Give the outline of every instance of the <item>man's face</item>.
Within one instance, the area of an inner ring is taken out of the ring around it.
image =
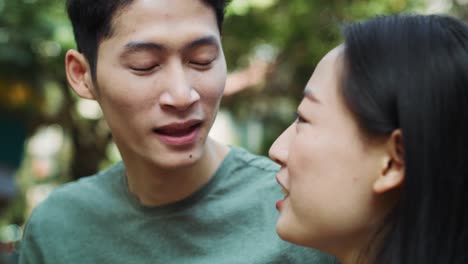
[[[201,158],[204,152],[207,136],[216,115],[225,85],[226,77],[226,65],[214,11],[201,1],[171,0],[135,0],[132,4],[116,14],[113,21],[113,35],[101,43],[98,51],[96,81],[94,95],[100,105],[125,162],[150,162],[157,166],[167,169],[189,166]]]

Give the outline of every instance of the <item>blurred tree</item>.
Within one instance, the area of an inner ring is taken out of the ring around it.
[[[341,36],[340,25],[349,21],[355,21],[371,17],[378,14],[389,14],[422,9],[426,0],[233,0],[229,8],[223,33],[223,42],[229,69],[233,71],[244,68],[255,58],[269,63],[266,80],[259,85],[225,97],[223,107],[231,111],[240,127],[248,127],[252,124],[260,124],[262,136],[258,137],[260,149],[255,149],[245,141],[241,142],[247,148],[265,154],[273,141],[293,119],[292,115],[301,96],[305,85],[319,59],[329,50],[340,43]],[[59,124],[72,143],[71,160],[59,177],[58,181],[66,181],[93,174],[107,158],[106,151],[111,140],[109,131],[100,119],[83,117],[77,109],[80,101],[68,87],[64,71],[64,56],[66,51],[75,46],[71,27],[64,11],[64,0],[0,0],[0,115],[12,116],[25,127],[25,135],[32,135],[39,125]],[[467,0],[452,0],[454,14],[468,18]]]
[[[463,19],[467,20],[468,18],[468,0],[451,0],[452,4],[453,2],[452,8],[452,12],[457,16]]]
[[[64,56],[66,51],[75,46],[72,31],[66,15],[63,0],[0,0],[0,112],[15,116],[18,122],[24,122],[27,126],[27,134],[31,135],[39,125],[59,124],[70,138],[73,145],[73,153],[69,171],[62,172],[61,181],[75,179],[92,174],[97,171],[100,163],[106,156],[106,149],[110,140],[109,131],[96,133],[102,128],[100,120],[85,119],[76,112],[78,99],[68,87],[64,71]]]
[[[223,105],[232,110],[237,120],[243,125],[259,122],[263,125],[263,135],[259,150],[253,150],[265,154],[273,141],[293,120],[293,113],[307,81],[321,57],[329,50],[340,43],[341,36],[340,25],[348,21],[356,21],[371,17],[378,14],[390,14],[422,8],[424,3],[420,0],[374,0],[370,1],[358,0],[291,0],[287,1],[275,0],[234,0],[230,6],[224,30],[223,42],[229,67],[233,69],[246,66],[252,56],[273,61],[264,83],[225,98]]]
[[[291,0],[287,1],[273,0],[233,0],[229,9],[224,30],[223,42],[228,63],[232,71],[246,66],[253,56],[272,63],[265,82],[252,88],[225,98],[223,106],[233,111],[236,120],[242,125],[257,123],[263,124],[263,134],[260,150],[264,155],[272,142],[292,119],[292,115],[306,83],[317,62],[327,51],[340,42],[340,24],[347,21],[354,21],[370,17],[377,14],[388,14],[411,10],[421,7],[423,0]],[[19,122],[27,124],[27,135],[31,134],[39,124],[60,124],[71,140],[73,147],[73,154],[69,171],[70,179],[76,179],[94,173],[105,158],[107,146],[111,138],[109,132],[99,119],[86,119],[77,112],[78,99],[69,89],[65,78],[63,60],[66,50],[74,46],[72,31],[65,13],[63,0],[0,0],[0,113],[9,113],[18,117]]]

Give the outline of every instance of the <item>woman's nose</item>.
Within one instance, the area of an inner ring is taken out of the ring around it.
[[[293,134],[293,129],[294,123],[293,123],[278,137],[270,148],[269,153],[270,158],[275,162],[282,166],[285,166],[288,158],[290,142],[292,138]]]

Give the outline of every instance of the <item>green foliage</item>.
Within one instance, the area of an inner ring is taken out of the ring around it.
[[[465,20],[465,21],[468,20],[468,1],[464,0],[457,0],[453,2],[452,11],[455,15]]]
[[[19,134],[32,135],[38,126],[57,123],[71,131],[69,113],[73,109],[73,101],[57,100],[62,97],[70,97],[65,78],[63,60],[66,50],[73,45],[73,37],[69,23],[64,12],[64,2],[60,0],[0,0],[0,120],[14,117],[19,124],[23,124],[25,131],[18,131]],[[19,187],[18,194],[10,204],[8,211],[1,216],[0,224],[13,223],[22,223],[26,206],[25,194],[27,190],[21,187],[26,186],[31,187],[35,182],[30,171],[27,178],[29,183],[17,182]],[[50,97],[50,87],[55,87],[60,96]],[[15,153],[19,150],[2,149],[6,153]],[[52,113],[50,109],[50,105],[56,105],[57,110]],[[16,148],[23,148],[22,144],[17,144]],[[0,126],[4,128],[5,124],[2,120]],[[3,140],[10,140],[4,136]]]
[[[224,100],[224,106],[233,111],[237,120],[242,124],[255,120],[262,123],[264,127],[264,135],[261,149],[256,151],[265,154],[273,141],[293,120],[293,113],[298,102],[302,96],[302,92],[316,64],[328,51],[340,43],[341,39],[341,28],[342,23],[358,21],[377,15],[411,11],[422,6],[422,1],[416,0],[374,0],[370,1],[356,0],[292,0],[286,1],[274,0],[268,1],[268,5],[258,6],[255,0],[247,1],[239,8],[235,0],[229,10],[224,30],[223,42],[229,68],[233,70],[247,65],[249,56],[255,55],[255,51],[267,43],[278,53],[268,74],[266,82],[257,87],[243,91]]]
[[[341,25],[346,22],[357,21],[377,15],[412,11],[422,7],[425,0],[238,0],[233,1],[228,11],[223,34],[223,43],[230,72],[248,66],[252,56],[272,62],[265,82],[224,99],[223,106],[231,111],[240,127],[257,122],[263,125],[260,148],[251,150],[265,154],[273,141],[293,120],[293,115],[307,81],[321,57],[341,42]],[[60,124],[71,144],[71,163],[63,166],[69,168],[67,180],[94,173],[105,158],[110,136],[101,121],[86,119],[76,113],[76,98],[67,86],[63,64],[65,52],[75,45],[71,27],[65,13],[63,0],[0,0],[0,112],[16,112],[28,125],[28,134],[32,134],[39,124]],[[467,0],[454,0],[454,12],[459,16],[468,17]],[[24,197],[13,204],[13,209],[7,214],[14,220],[24,206]]]
[[[18,99],[17,105],[3,104],[7,111],[22,112],[26,111],[30,114],[38,115],[44,109],[44,83],[51,80],[55,81],[63,78],[63,56],[66,49],[73,40],[70,36],[64,39],[64,32],[70,31],[69,26],[63,11],[63,1],[55,0],[0,0],[0,98],[10,103],[12,97]]]

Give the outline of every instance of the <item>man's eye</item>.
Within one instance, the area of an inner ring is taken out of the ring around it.
[[[190,64],[195,66],[196,67],[208,67],[212,65],[212,63],[216,60],[214,59],[207,61],[191,61],[189,62]]]
[[[159,65],[160,64],[155,64],[157,65],[153,65],[148,67],[130,67],[132,70],[140,72],[145,72],[150,71],[158,67]]]
[[[209,62],[191,62],[192,64],[202,66],[206,66],[210,65],[212,61],[207,61]]]

